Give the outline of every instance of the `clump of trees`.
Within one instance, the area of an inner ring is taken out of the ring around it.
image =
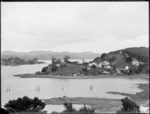
[[[52,72],[54,72],[58,70],[58,67],[55,65],[53,65],[51,69]]]
[[[22,97],[24,98],[19,98],[16,100],[11,100],[7,103],[6,103],[4,107],[8,110],[11,109],[15,110],[17,112],[23,112],[21,111],[30,112],[38,112],[42,110],[42,108],[43,110],[46,104],[44,103],[36,97],[33,99],[30,98],[26,96]]]
[[[73,106],[71,102],[65,102],[64,104],[65,110],[60,114],[64,114],[69,113],[67,114],[72,113],[81,114],[79,113],[84,114],[90,113],[91,114],[95,114],[95,110],[93,108],[89,108],[84,105],[84,107],[80,108],[79,111],[75,110],[75,108],[73,108]]]
[[[114,57],[108,58],[108,60],[110,63],[115,61],[116,60],[116,56],[112,56]]]
[[[122,106],[121,110],[117,111],[117,114],[124,113],[139,113],[140,111],[139,112],[139,107],[135,102],[131,100],[127,97],[123,99],[121,99],[122,104],[123,108]]]
[[[104,53],[103,53],[100,58],[101,58],[102,61],[106,59],[106,55],[108,54]]]
[[[84,114],[88,113],[93,114],[95,113],[95,111],[93,108],[89,108],[84,105],[84,107],[80,108],[78,112],[81,112],[82,114],[86,113]]]
[[[68,55],[65,55],[64,59],[63,57],[64,61],[64,62],[68,63],[70,58]]]
[[[65,102],[64,104],[65,110],[62,112],[77,112],[73,107],[71,102],[67,102],[69,103]]]

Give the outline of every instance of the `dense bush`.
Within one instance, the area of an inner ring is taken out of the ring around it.
[[[116,56],[114,56],[108,59],[108,60],[110,63],[116,60]]]
[[[117,114],[122,113],[129,113],[127,112],[132,113],[139,113],[139,106],[133,101],[132,101],[127,97],[123,99],[121,99],[122,105],[123,106],[120,111],[117,111]]]
[[[68,55],[65,55],[64,59],[63,57],[64,61],[64,62],[68,63],[70,58]]]
[[[42,72],[38,71],[34,74],[38,75],[42,75]]]
[[[52,72],[54,72],[58,70],[58,67],[55,65],[53,65],[51,69]]]
[[[80,108],[78,112],[82,112],[82,114],[85,113],[90,113],[91,114],[95,112],[96,111],[92,108],[89,108],[84,105],[84,107]]]
[[[64,113],[70,114],[68,113],[82,114],[95,114],[95,110],[93,108],[89,108],[84,105],[84,107],[80,108],[79,111],[75,110],[73,107],[71,102],[65,102],[64,105],[65,109],[62,113],[61,111],[61,114],[66,114]]]
[[[62,112],[76,112],[76,111],[73,107],[71,102],[67,103],[66,101],[64,104],[65,110]]]
[[[127,63],[131,63],[132,62],[132,58],[131,57],[127,57],[126,60]]]
[[[48,66],[44,67],[43,67],[41,72],[46,72],[48,68]]]
[[[94,65],[91,66],[92,69],[96,69],[96,66]]]
[[[7,109],[8,108],[6,107],[11,108],[18,112],[24,111],[27,112],[36,112],[40,111],[45,107],[45,103],[44,103],[36,97],[33,99],[31,99],[26,96],[22,97],[24,98],[19,98],[16,100],[11,100],[7,103],[6,103],[4,107]]]
[[[100,58],[101,58],[102,61],[106,59],[105,58],[107,54],[105,53],[103,53]]]
[[[55,57],[53,57],[51,58],[52,64],[53,65],[55,65],[57,60]]]
[[[82,69],[83,72],[87,72],[87,68],[85,67],[83,68]]]

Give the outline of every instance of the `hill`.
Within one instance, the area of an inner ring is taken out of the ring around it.
[[[6,51],[2,51],[1,56],[1,58],[3,58],[7,59],[11,57],[18,57],[22,59],[31,59],[35,57],[36,58],[43,60],[48,60],[52,58],[53,57],[55,57],[61,59],[66,55],[70,56],[71,59],[84,59],[82,58],[87,59],[92,59],[100,55],[101,54],[89,52],[83,52],[79,53],[73,52],[60,52],[44,51],[38,51],[22,52]]]
[[[141,68],[144,70],[141,70],[145,72],[146,69],[149,69],[149,48],[143,47],[130,47],[132,48],[128,48],[114,51],[107,53],[103,53],[101,56],[96,58],[92,61],[90,62],[94,62],[98,64],[102,62],[103,61],[107,61],[111,63],[111,64],[116,66],[116,68],[123,69],[121,68],[125,68],[125,66],[129,66],[130,68],[133,67],[133,64],[139,64],[143,64]],[[134,61],[138,61],[138,63],[135,62],[135,63],[132,62]]]

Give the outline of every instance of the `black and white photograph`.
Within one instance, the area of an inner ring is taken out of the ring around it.
[[[71,114],[69,113],[84,114],[111,113],[117,114],[130,113],[149,113],[149,2],[145,1],[120,1],[115,2],[111,1],[103,2],[98,1],[92,2],[54,2],[1,2],[1,109],[9,114]]]

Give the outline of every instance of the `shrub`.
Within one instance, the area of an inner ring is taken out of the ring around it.
[[[127,113],[125,112],[136,113],[137,112],[138,114],[139,110],[139,106],[133,101],[131,101],[127,96],[125,99],[121,99],[122,105],[123,106],[120,111],[117,111],[118,114],[121,113]]]
[[[68,55],[65,55],[64,59],[63,57],[64,61],[64,62],[68,63],[70,58]]]
[[[96,111],[92,108],[89,108],[84,105],[84,107],[80,108],[78,112],[86,113],[84,112],[89,113],[91,114],[95,112]]]
[[[43,74],[41,73],[43,72],[38,71],[34,74],[39,75]]]
[[[132,62],[132,58],[131,57],[127,57],[126,60],[127,63],[131,63]]]
[[[76,112],[76,111],[73,107],[71,102],[65,102],[64,104],[65,110],[62,112]]]
[[[52,65],[51,71],[54,72],[58,70],[58,68],[55,64],[53,67]]]
[[[81,71],[87,72],[87,68],[85,67],[81,69],[83,70]]]
[[[11,108],[18,112],[24,111],[31,112],[36,112],[40,111],[45,107],[45,103],[44,103],[36,97],[33,99],[31,99],[26,96],[22,97],[24,98],[19,98],[16,100],[11,100],[7,103],[6,103],[4,107],[7,109],[7,108]]]
[[[92,69],[96,69],[96,66],[94,65],[91,66]]]
[[[100,58],[102,59],[100,60],[105,60],[107,54],[105,53],[103,53]]]
[[[57,60],[55,57],[53,57],[51,58],[52,64],[53,65],[55,65]]]
[[[108,59],[108,60],[110,63],[116,60],[116,56],[114,56]]]
[[[46,72],[48,67],[48,66],[44,67],[43,67],[41,72]]]

